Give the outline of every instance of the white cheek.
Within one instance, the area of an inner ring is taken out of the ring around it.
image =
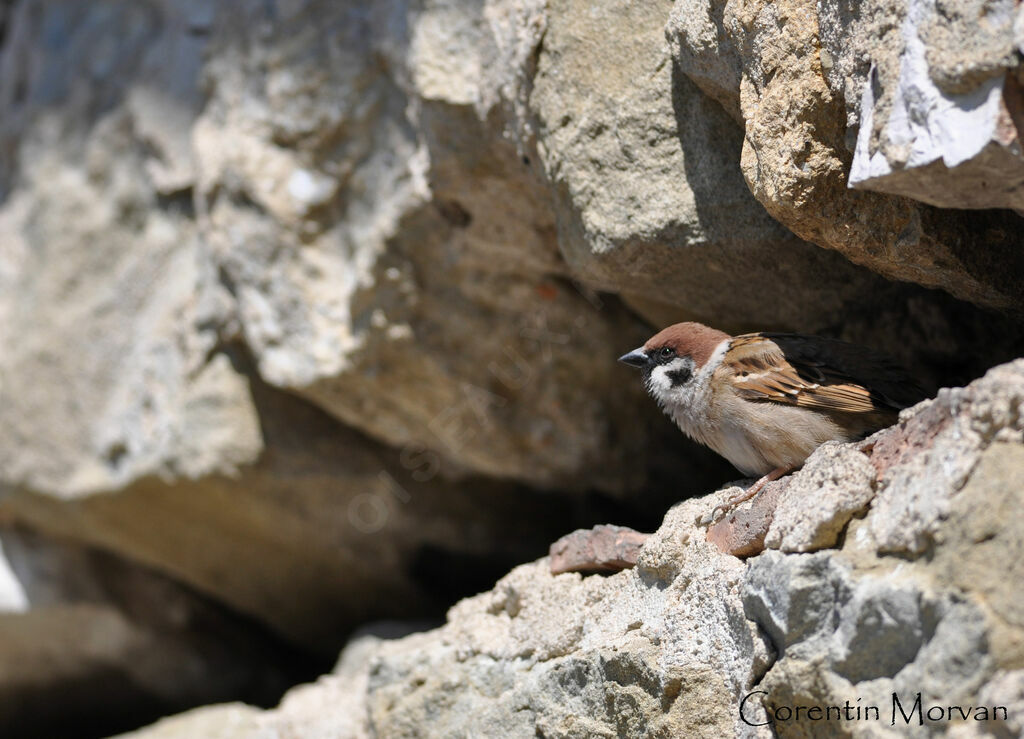
[[[669,365],[655,367],[650,376],[649,383],[652,391],[662,395],[667,394],[672,388],[672,384],[670,379],[667,374],[671,366]]]
[[[692,360],[686,360],[686,364],[670,365],[662,369],[662,379],[670,388],[655,395],[662,407],[684,432],[692,438],[714,448],[715,436],[709,436],[708,405],[710,401],[710,379],[716,369],[720,364],[729,344],[727,339],[718,346],[708,362],[703,365],[698,372]],[[673,388],[667,373],[673,369],[681,369],[685,366],[695,375],[687,382]]]
[[[674,385],[669,373],[681,370],[693,371],[693,362],[685,358],[678,358],[667,364],[659,366],[652,371],[649,381],[649,388],[653,395],[664,402],[683,402],[689,393],[688,384]]]

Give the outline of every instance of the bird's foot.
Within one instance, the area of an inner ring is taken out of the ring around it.
[[[699,525],[706,526],[721,520],[742,503],[756,496],[768,483],[776,480],[794,470],[796,466],[778,467],[760,478],[746,490],[714,508],[710,513],[704,515],[699,521]]]

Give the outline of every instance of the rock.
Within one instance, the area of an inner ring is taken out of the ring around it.
[[[653,539],[661,548],[642,556],[637,568],[608,577],[550,576],[544,562],[517,568],[489,594],[461,603],[450,615],[446,645],[437,651],[421,641],[420,649],[384,660],[372,669],[368,696],[372,729],[389,735],[408,736],[446,704],[456,709],[441,713],[442,723],[431,722],[435,731],[489,731],[508,736],[580,732],[592,735],[686,734],[697,730],[731,733],[736,719],[710,701],[712,694],[732,694],[752,679],[760,647],[756,636],[746,630],[728,576],[721,580],[700,577],[719,556],[692,533],[693,508],[685,505],[676,509]],[[674,554],[678,573],[669,577],[662,569],[666,554]],[[453,665],[461,663],[460,678],[450,672]],[[755,655],[754,663],[740,657],[741,652]],[[700,623],[708,625],[710,633],[700,633]]]
[[[371,627],[354,637],[346,647],[332,673],[322,676],[317,682],[292,689],[275,710],[262,712],[242,703],[231,703],[205,707],[162,719],[152,726],[140,731],[123,735],[124,739],[140,735],[163,739],[189,739],[200,736],[216,739],[239,739],[243,738],[276,739],[291,736],[299,736],[310,739],[365,739],[371,736],[365,705],[365,694],[373,661],[392,647],[392,641],[375,636]],[[390,639],[398,635],[391,633]]]
[[[727,2],[685,1],[669,17],[666,27],[666,37],[669,43],[674,62],[699,89],[720,104],[733,119],[742,124],[743,116],[739,103],[739,92],[742,76],[742,67],[739,52],[733,47],[729,31],[725,26]]]
[[[975,595],[984,604],[991,627],[989,638],[993,653],[1008,665],[1016,663],[1024,653],[1020,630],[1022,626],[1018,595],[1008,584],[1021,582],[1021,563],[1015,558],[1004,559],[1003,551],[1018,545],[1024,538],[1018,518],[1007,513],[1015,510],[1019,504],[1024,461],[1024,451],[1019,443],[997,441],[982,453],[967,485],[949,504],[948,519],[938,528],[935,569],[939,578]],[[1000,562],[1000,567],[993,567],[992,562]]]
[[[758,584],[748,602],[752,615],[767,628],[778,649],[784,642],[785,656],[770,669],[761,687],[769,693],[768,705],[840,705],[846,700],[882,707],[883,721],[892,716],[894,691],[902,700],[908,713],[916,693],[922,693],[924,705],[979,705],[981,701],[992,701],[1003,681],[997,670],[1016,663],[1019,631],[993,612],[991,602],[1013,597],[1014,579],[1003,574],[986,582],[946,579],[951,564],[976,555],[977,540],[961,538],[963,523],[950,519],[941,528],[943,542],[935,547],[936,561],[923,558],[901,560],[878,555],[861,523],[841,551],[804,555],[764,554],[750,572]],[[981,466],[957,497],[960,508],[983,511],[998,501],[979,497],[990,495],[992,474],[999,475],[999,490],[1013,489],[1011,480],[1020,472],[1019,443],[1010,455],[996,443],[983,456],[1001,472],[986,471]],[[797,598],[792,590],[794,576],[816,588]],[[810,565],[829,568],[829,578],[807,575]],[[999,537],[1004,545],[1016,536],[1010,524]],[[797,615],[807,627],[795,629],[786,616]],[[1013,696],[1001,693],[1012,706]],[[816,608],[813,618],[804,615]]]
[[[105,118],[81,155],[90,160],[92,172],[66,165],[54,150],[37,160],[24,191],[14,194],[0,213],[0,232],[10,237],[2,247],[10,256],[9,286],[0,299],[5,347],[0,373],[3,395],[0,462],[4,482],[74,496],[116,488],[145,475],[186,476],[233,472],[258,456],[259,424],[247,399],[247,383],[216,350],[217,334],[199,327],[208,319],[195,299],[199,246],[194,228],[183,212],[158,208],[154,189],[138,186],[144,160],[129,153],[116,159],[107,156],[113,147],[127,146],[131,121],[123,112]],[[139,213],[137,222],[125,222],[127,212]],[[43,126],[39,138],[57,137]],[[62,218],[71,218],[76,227],[66,229]]]
[[[860,127],[849,179],[851,187],[908,196],[937,206],[959,208],[1010,208],[1021,210],[1024,205],[1024,154],[1021,149],[1019,128],[1024,107],[1013,35],[1014,18],[1020,10],[1017,4],[1008,0],[951,5],[908,2],[899,31],[899,55],[872,53],[873,66],[864,80],[859,117]],[[886,42],[896,42],[891,33]]]
[[[745,557],[763,551],[766,537],[780,496],[791,481],[783,480],[770,482],[749,502],[728,513],[721,520],[712,522],[712,516],[717,508],[708,509],[698,521],[698,525],[708,525],[707,539],[721,551],[739,557]],[[744,493],[744,488],[735,486],[724,489],[726,494],[719,505]],[[751,480],[747,484],[748,486],[757,481]]]
[[[967,388],[951,390],[906,412],[899,426],[877,434],[871,459],[882,471],[866,518],[850,522],[841,549],[793,556],[769,551],[751,561],[747,603],[750,614],[766,629],[783,656],[768,672],[762,684],[768,706],[842,705],[844,701],[879,706],[886,722],[894,714],[892,694],[897,693],[908,711],[919,691],[924,705],[1013,705],[1016,699],[1002,670],[1013,668],[1018,658],[1020,632],[1016,617],[1006,618],[1008,599],[1016,599],[1013,572],[992,572],[993,550],[1011,551],[1020,537],[1019,527],[1004,513],[1017,505],[1004,497],[1022,489],[1016,480],[1024,466],[1019,418],[1021,361],[997,368]],[[906,488],[913,473],[920,476],[913,484],[929,490],[937,512],[894,518],[891,500],[898,496],[919,507],[916,494]],[[896,531],[905,546],[889,557]],[[879,521],[893,521],[879,537]],[[978,426],[985,430],[977,437],[967,430]],[[796,728],[792,724],[779,728],[782,735]],[[984,575],[974,564],[986,561]],[[904,464],[904,474],[894,474]]]
[[[722,551],[741,557],[759,553],[766,547],[787,552],[805,552],[835,546],[838,538],[853,515],[863,510],[874,496],[875,469],[865,454],[855,446],[830,442],[823,445],[811,455],[799,471],[767,485],[757,496],[708,528],[708,539]],[[741,492],[742,488],[730,488],[726,500]]]
[[[1019,361],[993,369],[983,378],[965,388],[943,389],[936,399],[919,406],[895,427],[879,435],[872,457],[879,471],[875,497],[865,522],[876,545],[883,551],[921,553],[929,547],[958,492],[965,484],[984,449],[994,441],[1020,441],[1024,434],[1020,407],[1024,400],[1024,362]],[[925,474],[939,463],[944,473],[937,477]]]
[[[267,632],[159,574],[106,553],[66,541],[48,539],[16,528],[2,527],[2,565],[8,584],[17,588],[17,598],[0,601],[0,731],[7,736],[97,734],[126,729],[164,713],[177,711],[201,701],[239,699],[264,704],[274,701],[298,675],[282,665],[296,656]],[[110,712],[110,703],[118,703],[122,710]]]
[[[644,483],[646,465],[662,464],[675,473],[700,467],[646,441],[672,432],[613,361],[592,361],[638,341],[646,330],[610,297],[599,310],[568,280],[554,242],[550,206],[512,146],[461,103],[440,103],[418,132],[383,125],[420,94],[385,70],[339,62],[322,88],[291,33],[263,38],[257,6],[242,3],[225,16],[195,3],[99,6],[33,1],[13,6],[2,48],[0,153],[0,456],[0,514],[38,530],[101,548],[174,578],[317,653],[333,653],[352,628],[370,617],[422,615],[445,607],[453,597],[490,585],[495,574],[539,553],[570,524],[568,498],[595,487],[619,495]],[[449,130],[433,161],[437,201],[421,202],[397,185],[430,138]],[[314,247],[306,225],[346,201],[367,220],[337,212]],[[358,57],[317,20],[304,32],[333,53]],[[378,36],[350,32],[387,48],[399,32],[390,16],[379,18]],[[244,79],[255,72],[246,53],[267,62],[266,100]],[[362,355],[343,336],[347,314],[371,339]],[[376,310],[407,310],[416,335],[394,322],[380,328]],[[364,82],[387,104],[380,111],[360,108]],[[327,412],[355,420],[355,431],[311,406],[322,390]],[[338,165],[365,164],[361,172],[335,174],[314,153]],[[209,100],[201,87],[199,61],[208,55]],[[393,201],[362,189],[376,177]],[[267,385],[267,379],[306,394],[304,401]],[[342,21],[361,12],[355,4],[333,9]],[[350,143],[325,154],[340,130]],[[556,494],[540,492],[545,481],[565,484]],[[465,152],[467,126],[479,148]],[[366,161],[362,144],[380,149]]]
[[[980,690],[980,701],[987,706],[1008,706],[1008,718],[1006,722],[1006,733],[1010,734],[1024,732],[1024,682],[1024,670],[1011,670],[1009,671],[998,671],[989,682]],[[973,737],[979,737],[983,735],[981,731],[973,727],[955,727],[956,736]]]
[[[808,459],[801,470],[782,491],[765,539],[765,546],[787,552],[806,552],[835,546],[839,536],[853,516],[865,509],[874,496],[875,469],[866,455],[854,446],[835,443],[827,443],[818,448]]]
[[[228,703],[194,709],[188,712],[163,719],[144,731],[153,739],[188,739],[192,737],[202,736],[211,739],[238,739],[242,737],[276,739],[278,734],[265,731],[262,713],[256,708],[242,703]],[[339,733],[333,734],[339,739],[355,739],[364,735]],[[118,735],[125,738],[133,736],[135,732]]]
[[[124,674],[155,693],[164,680],[189,683],[188,701],[235,699],[210,680],[179,680],[197,644],[215,644],[238,618],[318,654],[332,653],[368,619],[427,617],[543,550],[558,535],[600,519],[636,524],[731,475],[683,439],[615,359],[662,324],[692,317],[731,331],[773,329],[827,333],[891,352],[932,386],[962,384],[1023,351],[1020,229],[1016,213],[959,208],[1013,200],[1015,163],[989,108],[977,109],[978,152],[953,167],[898,163],[892,114],[931,112],[889,99],[924,80],[901,70],[902,31],[912,26],[923,41],[933,100],[961,100],[1017,69],[1021,20],[1007,52],[1004,3],[924,4],[868,3],[529,0],[235,3],[17,0],[0,4],[0,523],[44,541],[25,560],[39,565],[63,542],[147,573],[229,618],[191,632],[132,620],[134,599],[89,594],[88,609],[71,608],[78,565],[58,570],[56,638],[38,608],[18,622],[16,644],[36,667],[64,647],[92,672],[99,658],[131,662],[117,647],[84,655],[66,636],[83,628],[124,635],[169,664],[167,676]],[[773,659],[744,607],[805,655],[786,598],[813,598],[836,627],[813,635],[829,658],[781,656],[764,683],[783,696],[841,696],[855,680],[930,681],[925,695],[1015,700],[1017,666],[992,652],[1018,653],[1014,598],[966,550],[972,536],[994,558],[1017,534],[957,501],[992,498],[1016,468],[1019,369],[1013,364],[910,413],[868,450],[834,449],[777,491],[713,529],[746,563],[718,553],[690,523],[710,502],[688,503],[642,546],[635,569],[605,578],[551,577],[547,560],[516,570],[494,590],[456,608],[441,631],[371,643],[346,675],[296,692],[274,713],[230,707],[186,719],[192,733],[210,716],[218,732],[415,734],[433,716],[455,733],[496,726],[515,734],[736,733],[736,702],[761,679]],[[847,189],[871,64],[879,81],[867,149],[915,199],[953,196],[948,180],[997,166],[1001,201],[975,186],[944,210],[910,198]],[[0,602],[17,609],[33,605],[15,570],[0,576]],[[957,580],[943,547],[970,565],[971,582]],[[118,710],[126,703],[114,692],[89,710]],[[1003,85],[1000,105],[1013,114],[1013,85]],[[743,591],[756,567],[759,590]]]
[[[995,441],[1021,441],[1020,407],[1024,407],[1024,360],[995,368],[967,388],[942,389],[935,400],[926,401],[903,412],[899,424],[876,434],[862,445],[827,443],[814,452],[801,470],[775,483],[751,502],[709,529],[708,538],[722,550],[744,557],[767,548],[801,553],[835,546],[852,517],[868,508],[861,535],[869,535],[879,551],[921,554],[932,546],[936,532],[985,448]],[[937,478],[927,472],[940,465],[944,473]]]
[[[347,424],[391,445],[429,448],[441,458],[448,475],[473,473],[523,480],[537,486],[596,487],[618,494],[640,483],[620,460],[644,452],[646,433],[619,436],[614,430],[642,398],[640,388],[607,392],[620,384],[617,367],[591,359],[640,339],[644,330],[619,307],[574,284],[558,251],[554,214],[543,181],[490,116],[519,70],[483,74],[485,55],[502,52],[482,8],[456,10],[442,5],[412,9],[398,3],[367,13],[362,3],[331,4],[328,17],[296,6],[293,25],[276,26],[260,3],[245,4],[245,22],[225,21],[207,71],[212,97],[195,126],[199,204],[205,214],[203,234],[222,286],[231,293],[237,325],[265,381],[300,393]],[[394,14],[407,12],[411,26],[396,25]],[[606,396],[608,404],[593,404],[594,395]]]
[[[794,649],[805,658],[811,657],[832,626],[832,614],[836,607],[836,602],[847,596],[839,591],[844,585],[843,569],[827,554],[798,556],[787,556],[771,551],[751,561],[745,575],[744,598],[748,616],[762,628],[779,654]]]
[[[996,211],[974,214],[936,210],[909,199],[847,190],[858,129],[865,135],[859,111],[871,68],[888,99],[896,95],[900,70],[901,31],[908,11],[902,4],[882,3],[850,4],[801,0],[782,2],[714,2],[690,0],[676,4],[666,30],[678,68],[715,99],[725,99],[724,79],[735,79],[735,74],[708,76],[707,67],[741,70],[740,81],[725,109],[740,108],[745,132],[741,168],[752,193],[767,211],[803,239],[840,252],[852,261],[887,277],[941,288],[962,299],[990,307],[1020,309],[1024,271],[1014,214]],[[995,113],[978,111],[979,124],[953,120],[956,108],[937,106],[930,127],[977,137],[980,142],[976,159],[948,174],[942,164],[924,171],[913,167],[888,179],[919,183],[893,190],[932,202],[937,191],[945,190],[941,204],[947,207],[1006,207],[1012,199],[1020,163],[1002,126],[998,135],[994,130]],[[946,25],[934,33],[972,33],[971,8],[957,18],[958,10],[936,12]],[[965,194],[962,177],[994,183]],[[952,66],[947,73],[969,76],[976,67]],[[874,118],[874,127],[883,125],[889,113],[880,111]],[[993,58],[976,63],[992,69]],[[917,145],[925,149],[923,129]],[[916,13],[925,4],[910,3]],[[991,147],[986,136],[998,139]]]
[[[854,736],[876,736],[881,727],[918,725],[913,705],[919,694],[923,712],[934,706],[986,707],[997,719],[977,723],[978,736],[1016,730],[1021,720],[1021,658],[1024,641],[1015,553],[1024,545],[1024,527],[1009,512],[1020,506],[1024,455],[1019,382],[1024,360],[996,368],[982,380],[906,411],[899,426],[880,432],[867,444],[827,445],[783,488],[772,527],[781,542],[809,542],[833,525],[817,514],[827,508],[824,499],[789,509],[788,490],[809,492],[813,481],[825,486],[820,498],[836,500],[846,528],[816,552],[767,550],[742,562],[710,545],[694,520],[730,491],[678,504],[643,547],[635,568],[608,576],[552,575],[546,559],[515,568],[490,591],[456,604],[442,628],[387,641],[356,640],[346,651],[336,674],[289,694],[280,708],[258,716],[259,731],[242,725],[228,737],[285,736],[298,730],[308,736],[413,736],[457,734],[631,736],[805,736],[807,715],[794,721],[793,706],[858,710],[841,725]],[[928,552],[891,552],[873,536],[873,515],[900,465],[914,465],[921,484],[947,485],[948,466],[959,454],[976,460],[963,483],[946,492],[946,515],[907,524],[928,533]],[[139,739],[202,732],[206,723],[196,714],[132,734]],[[950,435],[941,455],[929,451],[923,437],[906,431],[942,418],[933,443],[955,425],[961,429],[958,446]],[[850,491],[870,485],[876,466],[881,469],[877,496],[864,499],[868,515],[849,518]],[[825,475],[829,460],[851,474],[847,486]],[[225,706],[207,714],[215,729],[239,709]],[[960,736],[974,736],[968,722],[949,725]],[[320,707],[351,706],[344,718]],[[945,730],[946,724],[925,719],[930,731]]]
[[[271,711],[261,712],[246,704],[232,703],[205,707],[163,719],[144,731],[122,735],[127,739],[140,733],[163,739],[189,739],[198,736],[226,739],[257,736],[261,739],[282,739],[288,736],[299,736],[309,739],[364,739],[371,736],[365,706],[365,693],[373,660],[391,648],[391,640],[410,631],[409,624],[372,624],[358,632],[345,648],[334,670],[311,684],[298,687],[290,691],[278,707]]]
[[[683,77],[674,73],[661,41],[669,3],[646,6],[555,4],[545,13],[537,6],[493,3],[462,14],[442,5],[412,12],[408,55],[389,12],[363,13],[356,4],[335,4],[330,13],[352,38],[335,38],[329,21],[307,24],[300,9],[289,29],[258,36],[264,19],[259,8],[218,35],[208,70],[212,98],[195,125],[198,204],[217,292],[230,292],[231,321],[255,356],[261,378],[308,398],[346,423],[391,445],[427,446],[441,457],[447,474],[481,473],[547,487],[598,488],[619,495],[636,488],[653,432],[615,435],[644,401],[637,387],[623,386],[615,368],[591,360],[614,346],[633,346],[647,334],[617,303],[593,290],[612,291],[654,322],[696,318],[730,329],[788,327],[811,331],[834,325],[834,315],[866,315],[867,344],[878,342],[877,315],[889,311],[909,330],[907,293],[847,261],[794,238],[753,199],[737,168],[743,133]],[[748,286],[768,281],[787,285],[785,299],[766,301]],[[603,52],[609,19],[635,31],[617,35],[614,53]],[[351,61],[323,68],[305,50],[310,48]],[[950,316],[943,315],[932,330],[958,341]],[[320,205],[294,201],[293,192],[319,193]],[[922,346],[924,338],[900,339],[894,346]],[[344,131],[345,146],[323,145]]]
[[[348,729],[327,733],[322,723],[308,734],[353,737],[369,735],[412,736],[476,733],[514,737],[544,735],[723,735],[743,728],[723,697],[740,695],[768,664],[760,636],[749,630],[736,589],[744,569],[740,562],[709,547],[691,523],[698,509],[691,502],[675,507],[643,552],[638,567],[609,576],[551,575],[546,560],[516,568],[489,592],[456,605],[443,629],[380,643],[369,658],[361,656],[367,688],[361,699],[367,708],[368,730]],[[361,690],[361,678],[339,681],[333,677],[302,689],[308,701],[313,690],[321,695],[315,702],[347,701]],[[282,736],[294,725],[289,696],[278,710],[263,715],[260,727],[271,736]],[[179,725],[202,733],[204,724],[175,719]],[[210,718],[218,723],[229,709],[219,709]],[[150,736],[161,726],[132,735]],[[257,736],[242,730],[230,736]],[[352,664],[347,650],[342,665]]]
[[[252,412],[261,419],[259,459],[232,474],[169,482],[151,475],[113,492],[70,499],[11,487],[0,505],[0,514],[41,530],[103,548],[168,575],[254,619],[316,654],[332,654],[354,626],[384,616],[417,617],[443,608],[453,589],[487,587],[499,573],[521,559],[544,552],[568,503],[500,481],[447,482],[438,476],[436,460],[421,450],[394,450],[366,439],[305,402],[257,382],[250,386]],[[458,579],[446,573],[457,569]]]
[[[648,332],[618,302],[581,284],[611,289],[657,321],[699,317],[726,328],[833,328],[842,313],[844,337],[902,353],[927,376],[959,362],[963,378],[1015,351],[1020,331],[947,300],[897,287],[791,236],[752,199],[735,168],[742,132],[672,69],[659,40],[669,4],[606,11],[638,33],[618,35],[616,55],[595,52],[607,34],[575,7],[494,2],[463,16],[446,6],[424,7],[399,24],[404,5],[332,5],[331,19],[309,23],[306,5],[294,6],[287,29],[265,33],[263,5],[242,3],[226,17],[190,3],[135,11],[108,28],[103,12],[44,2],[38,18],[25,2],[12,11],[0,97],[12,112],[2,122],[10,193],[0,212],[0,339],[9,347],[0,366],[5,395],[0,451],[4,481],[33,489],[75,495],[120,488],[143,478],[232,474],[261,453],[244,376],[225,365],[220,348],[242,344],[255,356],[260,379],[301,394],[344,422],[390,445],[436,454],[445,476],[482,474],[544,487],[627,494],[663,462],[672,432],[613,364],[593,360],[637,343]],[[700,463],[678,460],[670,474],[701,490]],[[786,284],[785,298],[766,302],[750,284]],[[47,28],[62,39],[61,51],[48,54],[38,40]],[[970,331],[988,348],[983,358],[962,349]],[[574,133],[583,119],[603,131],[596,139]],[[205,53],[206,96],[195,61]],[[168,56],[194,60],[169,68],[159,62]],[[94,68],[78,65],[75,53],[93,58]],[[315,54],[347,60],[325,67]],[[328,33],[334,25],[349,29],[344,40]]]
[[[885,289],[871,274],[799,240],[778,225],[752,197],[737,166],[743,139],[741,128],[716,105],[707,101],[687,78],[675,73],[663,40],[665,23],[674,4],[663,0],[655,3],[579,2],[552,3],[529,102],[537,118],[537,148],[556,199],[559,245],[575,276],[602,289],[621,293],[626,301],[658,325],[692,318],[728,330],[749,330],[750,325],[801,326],[812,332],[827,315],[854,313],[866,294]],[[784,299],[767,301],[751,285],[778,282],[789,286]],[[608,35],[609,23],[631,30]]]
[[[627,527],[607,525],[600,525],[588,530],[581,529],[562,537],[551,545],[549,556],[551,573],[555,575],[571,572],[613,572],[635,566],[640,551],[648,536]]]

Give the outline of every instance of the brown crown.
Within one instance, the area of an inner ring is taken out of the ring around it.
[[[673,348],[678,356],[690,356],[698,366],[703,366],[708,360],[718,345],[724,340],[730,338],[728,334],[696,322],[681,322],[668,327],[651,337],[644,345],[644,350],[648,353],[666,346]]]

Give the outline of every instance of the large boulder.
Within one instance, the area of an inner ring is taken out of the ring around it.
[[[451,474],[475,473],[572,488],[598,487],[615,493],[636,485],[637,478],[625,472],[622,460],[643,452],[645,434],[619,434],[615,428],[632,415],[640,393],[618,386],[613,348],[640,339],[644,331],[616,304],[574,284],[557,247],[556,215],[538,171],[507,136],[499,111],[503,84],[512,85],[514,68],[500,78],[485,73],[487,58],[500,52],[483,5],[415,4],[301,3],[276,22],[265,4],[244,3],[243,22],[225,21],[206,72],[212,96],[194,130],[203,235],[222,287],[230,293],[232,317],[266,381],[302,394],[338,418],[389,444],[427,446],[437,453]]]
[[[560,246],[575,274],[588,282],[623,295],[628,302],[657,321],[690,318],[728,327],[748,326],[757,320],[766,325],[804,325],[814,331],[827,314],[856,312],[865,294],[884,290],[883,280],[799,239],[777,223],[751,195],[738,167],[743,131],[673,66],[662,36],[672,3],[552,2],[528,104],[536,119],[537,147],[556,198]],[[760,284],[786,284],[785,296],[765,301]],[[609,27],[629,29],[610,35]]]
[[[1013,49],[1013,3],[900,3],[888,2],[842,3],[805,0],[688,0],[676,4],[666,30],[679,69],[741,120],[745,131],[741,168],[751,191],[772,215],[798,235],[887,277],[939,288],[980,305],[1021,310],[1024,272],[1018,215],[1008,211],[971,212],[940,210],[922,203],[954,208],[1019,208],[1022,166],[1018,127],[1017,57]]]
[[[1009,5],[906,4],[620,2],[616,0],[424,0],[263,2],[16,0],[0,3],[0,522],[42,542],[23,550],[23,568],[44,567],[52,541],[103,553],[110,566],[172,580],[188,600],[209,598],[228,623],[248,618],[302,652],[333,654],[357,624],[373,619],[433,617],[581,522],[660,522],[669,504],[722,483],[729,467],[685,441],[615,358],[667,322],[697,318],[727,330],[786,329],[830,334],[890,351],[929,386],[961,384],[1022,352],[1020,220],[1012,211],[942,209],[1016,206],[1011,119],[1017,54],[1004,43]],[[670,698],[697,675],[682,639],[638,651],[636,669],[616,662],[622,604],[598,619],[587,598],[632,604],[661,630],[686,598],[721,598],[729,631],[715,663],[730,695],[759,674],[763,642],[738,615],[745,598],[734,561],[705,550],[690,525],[673,513],[657,540],[724,577],[696,587],[672,574],[676,555],[649,553],[637,572],[603,580],[545,579],[541,564],[515,571],[507,587],[542,610],[564,596],[574,625],[596,624],[594,642],[565,640],[567,671],[626,686],[607,710],[592,687],[565,694],[604,732],[634,700],[640,726],[696,729]],[[758,544],[797,554],[832,546],[874,493],[872,474],[863,451],[825,449],[780,502],[780,514]],[[459,640],[506,627],[501,648],[521,652],[537,727],[575,720],[540,695],[561,679],[527,654],[542,637],[503,624],[494,593],[458,608],[446,632]],[[410,680],[461,669],[449,652],[431,649],[366,678],[375,721],[398,732],[434,707],[435,695],[405,693]],[[980,89],[988,95],[971,116],[973,155],[954,162],[942,137],[920,159],[899,159],[904,111],[945,132],[945,102],[970,100]],[[872,504],[912,523],[918,506],[936,527],[944,507],[919,501],[933,459],[902,471],[907,496],[880,492]],[[26,653],[46,660],[48,639],[63,645],[64,615],[47,622],[37,609],[18,617]],[[932,535],[879,518],[870,530],[901,556],[920,557]],[[899,91],[925,89],[917,46],[873,45],[899,28],[923,38],[931,88],[923,111]],[[205,663],[200,635],[166,631],[169,664]],[[181,701],[246,697],[244,681],[227,681],[224,692],[199,679]],[[950,177],[980,177],[982,170],[1000,178],[1002,201],[979,185],[958,201]],[[78,567],[56,568],[59,609],[73,608]],[[90,656],[132,676],[131,652],[115,645]],[[843,493],[829,510],[799,508],[819,488]],[[100,620],[126,617],[133,600],[103,599]],[[846,188],[853,162],[869,174],[858,184],[902,196]],[[473,652],[475,669],[510,652]],[[727,731],[733,718],[720,712],[709,724]],[[965,44],[970,52],[959,61],[944,52]],[[863,95],[872,63],[879,87]],[[984,19],[977,45],[964,31]],[[153,645],[149,623],[131,632]]]
[[[821,457],[847,456],[846,468],[862,468],[801,503],[779,506],[771,526],[791,536],[769,536],[769,549],[744,561],[718,551],[695,521],[731,492],[727,490],[677,505],[643,548],[636,568],[611,575],[551,574],[547,558],[515,569],[486,593],[456,604],[443,628],[394,640],[360,638],[347,649],[335,674],[291,692],[277,709],[263,714],[237,706],[222,706],[167,720],[131,735],[137,739],[168,739],[217,731],[225,738],[290,736],[415,737],[475,734],[510,736],[805,736],[817,734],[846,705],[863,713],[846,715],[841,729],[853,736],[877,736],[893,725],[941,734],[965,712],[982,735],[1017,735],[1024,729],[1021,659],[1024,648],[1019,589],[1024,527],[1008,512],[1020,507],[1024,485],[1024,359],[995,369],[969,387],[949,390],[905,413],[898,425],[875,435],[873,446],[841,445]],[[802,522],[859,495],[861,507],[825,538]],[[814,463],[789,481],[793,491],[821,474]]]
[[[550,206],[536,177],[494,127],[429,70],[431,38],[447,26],[424,14],[415,54],[400,44],[402,30],[388,14],[359,25],[362,4],[308,8],[287,29],[264,35],[259,4],[242,4],[221,16],[203,3],[84,5],[57,1],[17,3],[5,19],[0,224],[0,502],[4,516],[117,553],[176,578],[318,652],[332,652],[350,628],[369,617],[430,612],[458,593],[438,586],[446,566],[493,573],[537,552],[568,525],[569,497],[595,489],[620,496],[641,486],[651,465],[662,465],[697,491],[706,464],[665,455],[666,428],[613,357],[642,339],[648,330],[615,300],[572,285],[557,250]],[[330,166],[350,186],[311,216],[306,203]],[[323,67],[296,39],[347,57],[319,81],[307,67]],[[402,189],[417,161],[432,181]],[[398,69],[414,62],[424,67],[415,86]],[[273,162],[290,163],[280,193]],[[313,22],[321,11],[335,14],[336,25]],[[377,49],[396,56],[391,67],[373,56]]]
[[[386,616],[421,616],[440,610],[461,588],[487,584],[487,576],[539,552],[570,516],[568,501],[492,480],[445,481],[436,474],[437,460],[421,451],[394,450],[366,439],[310,405],[263,385],[254,385],[250,401],[261,419],[259,457],[232,474],[209,474],[196,479],[169,480],[149,474],[115,491],[75,496],[41,494],[27,487],[8,486],[0,512],[29,526],[100,547],[164,573],[262,623],[303,648],[321,654],[332,654],[355,624]],[[457,567],[462,583],[445,571]]]
[[[1010,0],[976,0],[964,3],[934,3],[910,1],[897,13],[885,14],[884,32],[876,17],[871,19],[871,8],[851,9],[839,2],[822,3],[822,43],[834,61],[827,75],[831,84],[840,84],[852,93],[857,86],[862,90],[859,99],[854,93],[847,104],[860,126],[849,177],[850,187],[902,195],[946,208],[1008,208],[1024,212],[1024,153],[1021,148],[1024,107],[1020,53],[1024,40],[1024,9]],[[853,45],[839,39],[843,32],[859,41]]]

